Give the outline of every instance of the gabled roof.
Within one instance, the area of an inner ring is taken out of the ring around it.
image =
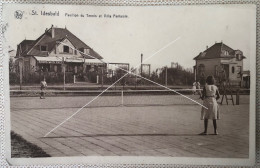
[[[98,59],[103,59],[100,55],[87,45],[83,42],[77,37],[68,30],[65,28],[56,28],[52,26],[52,27],[44,32],[39,38],[34,41],[33,40],[33,45],[27,50],[22,49],[23,53],[23,56],[27,55],[48,56],[48,52],[49,54],[54,48],[56,44],[56,42],[59,42],[66,38],[77,48],[75,49],[87,48],[85,49],[90,49],[90,53],[93,54],[92,56]],[[46,51],[44,52],[40,51],[40,46],[42,45],[47,46],[47,53]],[[54,37],[52,37],[52,31],[54,31]],[[19,44],[21,45],[23,42]]]
[[[207,49],[199,54],[199,55],[194,58],[194,60],[206,59],[219,58],[234,58],[235,56],[235,51],[236,51],[238,50],[234,50],[225,44],[221,42],[222,43],[216,43],[212,46]],[[230,54],[228,55],[224,55],[224,51],[226,51]],[[245,58],[244,55],[243,58]]]
[[[23,40],[17,47],[16,57],[22,56],[23,55],[32,47],[34,42],[36,41],[34,40]]]

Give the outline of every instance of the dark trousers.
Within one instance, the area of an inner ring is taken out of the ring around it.
[[[46,89],[41,89],[40,98],[45,98],[45,91],[44,90]]]

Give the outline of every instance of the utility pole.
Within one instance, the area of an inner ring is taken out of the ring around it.
[[[103,88],[103,80],[104,72],[103,71],[104,69],[102,64],[101,71],[101,78],[102,82],[101,80],[102,84],[102,90]]]
[[[22,77],[23,79],[22,71],[23,67],[22,69],[22,63],[21,65],[19,61],[19,67],[20,81],[20,90],[22,90]]]
[[[149,77],[151,77],[151,63],[149,66]]]
[[[62,61],[63,71],[63,90],[65,90],[65,62],[64,57],[62,57]]]
[[[166,65],[165,70],[165,85],[167,88],[167,69],[168,69]]]
[[[142,65],[143,59],[143,54],[141,54],[141,77],[143,73],[143,63]]]

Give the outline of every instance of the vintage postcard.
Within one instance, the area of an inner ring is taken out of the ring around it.
[[[187,6],[108,6],[13,4],[3,4],[3,27],[4,63],[4,73],[4,89],[6,136],[6,159],[11,165],[55,164],[76,164],[80,163],[91,164],[181,164],[204,165],[253,165],[255,161],[255,100],[256,34],[256,7],[252,5],[211,5]]]

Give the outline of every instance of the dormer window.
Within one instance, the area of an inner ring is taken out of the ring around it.
[[[40,47],[40,51],[47,51],[47,46],[45,45],[41,45]]]
[[[240,61],[242,58],[241,54],[236,54],[236,59]]]
[[[78,50],[82,53],[84,53],[84,49],[82,48],[81,48]]]
[[[224,55],[227,56],[229,55],[229,52],[228,51],[224,51]]]
[[[63,52],[65,53],[69,53],[69,47],[67,46],[63,46]]]
[[[90,49],[84,49],[84,54],[90,54]]]

